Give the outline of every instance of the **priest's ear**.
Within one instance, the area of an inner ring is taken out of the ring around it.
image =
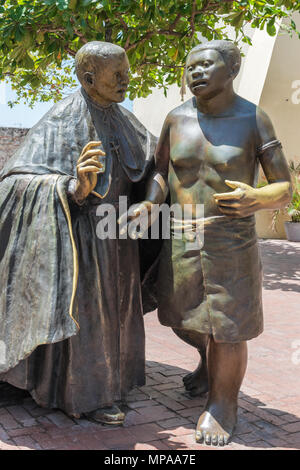
[[[90,87],[94,85],[94,73],[90,72],[85,72],[83,76],[84,84],[88,87]]]

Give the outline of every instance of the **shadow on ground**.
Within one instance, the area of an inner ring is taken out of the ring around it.
[[[5,406],[0,408],[0,423],[2,413],[10,414],[24,426],[25,447],[31,449],[81,450],[85,449],[104,450],[188,450],[201,450],[205,446],[194,442],[194,430],[199,416],[205,405],[206,397],[189,398],[182,385],[182,377],[191,371],[165,364],[147,361],[147,382],[145,386],[134,389],[129,395],[126,407],[127,417],[123,427],[108,427],[82,419],[71,419],[58,410],[46,410],[37,406],[27,395],[6,384],[0,384],[0,398]],[[291,425],[295,430],[300,429],[300,418],[281,409],[273,409],[257,399],[240,392],[239,421],[231,443],[227,448],[287,448],[300,449],[300,432],[287,432],[286,426]],[[14,446],[19,445],[22,438],[22,427],[17,433],[7,430],[8,439],[3,438],[0,431],[0,447],[2,442]],[[37,421],[30,429],[21,422],[24,411]],[[15,439],[14,434],[20,436]]]
[[[263,267],[264,277],[263,287],[268,290],[276,290],[300,292],[300,244],[292,243],[286,243],[282,240],[280,244],[278,242],[270,240],[260,240],[259,244],[261,249],[261,255]]]
[[[23,401],[30,396],[29,392],[16,388],[9,384],[4,382],[0,382],[0,409],[3,407],[15,405],[21,405],[25,402]]]

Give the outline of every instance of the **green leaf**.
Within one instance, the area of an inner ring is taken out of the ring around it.
[[[27,69],[32,69],[34,66],[34,62],[30,56],[26,53],[26,54],[23,60],[24,67]]]
[[[129,97],[147,96],[153,88],[159,87],[166,91],[169,84],[181,82],[181,66],[185,61],[189,50],[198,43],[197,33],[207,40],[216,39],[230,39],[228,29],[223,29],[229,25],[235,29],[240,41],[251,45],[251,38],[243,33],[242,29],[247,22],[254,28],[266,28],[269,35],[275,35],[277,20],[288,17],[294,12],[300,12],[300,2],[283,0],[246,0],[225,2],[218,0],[196,0],[196,7],[199,12],[195,19],[195,34],[191,36],[192,9],[193,1],[184,0],[66,0],[2,0],[0,8],[0,68],[3,74],[8,73],[12,75],[11,85],[16,91],[18,100],[25,100],[31,105],[40,100],[46,101],[52,98],[57,101],[63,96],[62,89],[70,91],[75,84],[71,72],[74,61],[73,56],[81,45],[88,41],[97,40],[105,40],[105,23],[111,32],[112,41],[126,47],[132,73],[129,89]],[[290,35],[293,31],[300,35],[293,20],[285,26]],[[68,68],[64,67],[64,59],[69,59]],[[221,13],[224,26],[220,25]],[[170,34],[171,29],[175,31],[174,35]],[[206,10],[201,12],[205,5]]]
[[[252,45],[252,39],[248,36],[244,36],[242,40],[244,42],[250,45]]]
[[[240,12],[234,14],[229,17],[227,17],[227,21],[229,18],[230,20],[231,25],[238,29],[239,28],[243,25],[245,13],[244,11],[240,11]]]
[[[267,23],[267,31],[270,36],[275,36],[277,32],[274,22],[276,21],[273,19]]]
[[[15,37],[18,42],[22,41],[25,34],[25,32],[24,28],[23,28],[19,26],[17,26],[15,32]]]
[[[43,43],[44,39],[44,33],[42,32],[38,32],[37,37],[36,35],[36,39],[39,44]]]
[[[69,0],[69,6],[71,10],[75,10],[77,5],[77,0]]]
[[[66,10],[69,7],[68,0],[57,0],[57,5],[58,9],[62,11],[62,10]]]
[[[88,6],[92,3],[93,3],[93,0],[81,0],[81,3],[83,7],[87,7]]]

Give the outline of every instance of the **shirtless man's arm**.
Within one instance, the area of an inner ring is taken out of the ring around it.
[[[257,113],[257,125],[262,144],[258,157],[262,166],[265,175],[269,184],[261,188],[254,188],[244,183],[236,181],[225,181],[228,186],[234,189],[234,191],[225,193],[213,194],[220,211],[227,216],[234,218],[246,217],[252,215],[257,211],[263,209],[279,209],[285,207],[291,199],[292,191],[291,180],[287,164],[281,148],[278,144],[272,124],[268,116],[262,110],[258,108]]]
[[[151,210],[154,204],[160,205],[164,203],[168,194],[168,171],[170,155],[170,142],[169,138],[171,117],[169,113],[166,119],[162,130],[156,151],[155,158],[155,169],[148,182],[146,195],[146,199],[138,204],[131,206],[126,213],[122,214],[118,221],[119,225],[122,227],[120,232],[122,236],[128,229],[131,238],[143,237],[144,231],[137,232],[136,227],[132,227],[129,231],[129,225],[131,221],[141,216],[144,217],[148,217],[148,227],[154,222],[153,216],[151,219]]]
[[[160,204],[164,203],[168,193],[168,171],[170,156],[170,127],[172,118],[170,113],[166,119],[164,123],[157,147],[155,157],[155,170],[152,176],[149,181],[147,191],[146,200],[151,202],[155,204]]]

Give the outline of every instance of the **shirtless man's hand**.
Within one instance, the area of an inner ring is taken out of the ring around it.
[[[261,188],[254,188],[242,182],[225,180],[225,183],[230,187],[234,189],[234,191],[230,192],[215,194],[213,196],[221,213],[232,218],[241,218],[251,216],[257,211],[263,209],[270,209],[275,208],[275,200],[277,208],[279,204],[282,208],[289,200],[289,182],[280,182]],[[278,201],[278,197],[282,194],[288,197],[282,197],[282,201]]]
[[[121,215],[117,222],[120,226],[120,234],[123,235],[128,231],[130,238],[135,239],[142,238],[145,233],[153,221],[151,218],[151,211],[154,204],[150,201],[146,200],[134,205],[130,207],[128,211]],[[139,223],[130,223],[139,219]]]

